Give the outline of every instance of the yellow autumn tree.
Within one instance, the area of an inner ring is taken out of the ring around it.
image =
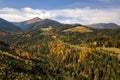
[[[54,54],[55,53],[60,54],[64,54],[65,45],[64,45],[62,41],[57,41],[59,40],[55,41],[51,41],[48,46],[49,48],[50,54]]]
[[[84,50],[81,50],[80,54],[79,52],[79,57],[78,61],[79,63],[83,60],[87,53],[86,49],[82,49]]]
[[[87,49],[82,49],[80,53],[79,54],[78,62],[80,63],[87,55],[92,53],[93,52],[92,48],[85,48]]]
[[[95,42],[92,42],[92,46],[95,47],[97,46],[97,41],[93,41]]]

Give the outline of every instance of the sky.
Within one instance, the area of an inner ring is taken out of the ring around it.
[[[0,18],[2,18],[12,22],[18,22],[30,19],[35,17],[39,17],[39,18],[43,19],[47,18],[59,21],[59,22],[72,24],[75,23],[85,24],[102,23],[116,23],[120,25],[120,0],[0,0]]]

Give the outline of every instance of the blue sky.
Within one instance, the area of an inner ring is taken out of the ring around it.
[[[120,0],[0,0],[0,8],[6,7],[19,8],[28,7],[42,9],[48,9],[46,10],[51,9],[57,9],[72,8],[81,8],[85,7],[98,8],[113,8],[120,7]]]
[[[43,19],[48,18],[52,19],[65,23],[71,23],[69,24],[76,23],[86,24],[99,23],[115,23],[120,24],[120,0],[0,0],[0,17],[13,22],[18,21],[16,22],[27,20],[35,17],[39,17]]]

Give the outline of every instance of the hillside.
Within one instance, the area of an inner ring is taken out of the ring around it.
[[[20,28],[9,22],[1,18],[0,19],[0,35],[3,36],[8,35],[21,34],[23,32]]]
[[[72,28],[66,29],[62,32],[79,32],[84,33],[89,32],[93,32],[93,30],[87,27],[83,26],[77,26]]]
[[[93,29],[79,24],[73,25],[69,27],[65,27],[65,29],[62,25],[60,28],[57,25],[60,23],[57,23],[48,19],[44,21],[41,20],[37,22],[36,27],[34,25],[31,29],[33,30],[26,32],[21,35],[12,35],[0,37],[0,76],[1,80],[10,80],[8,79],[17,80],[48,80],[100,80],[119,80],[120,78],[119,73],[120,75],[120,52],[119,54],[120,46],[120,28],[116,29]],[[30,24],[34,24],[34,22],[29,22]]]
[[[98,23],[96,24],[86,25],[92,28],[99,29],[111,29],[120,28],[120,26],[114,23]]]
[[[37,17],[34,18],[29,20],[28,20],[20,22],[14,22],[12,23],[19,27],[23,29],[24,29],[24,27],[30,24],[35,23],[36,23],[42,20],[43,19],[41,19]]]
[[[67,28],[72,26],[68,24],[63,24],[54,20],[48,19],[41,19],[37,17],[34,18],[26,21],[20,22],[15,23],[14,21],[14,24],[20,27],[25,31],[30,31],[36,29],[47,27],[51,26],[55,28]]]
[[[73,48],[70,44],[64,42],[59,38],[58,34],[52,33],[52,31],[50,35],[45,35],[41,33],[44,33],[40,30],[36,30],[32,31],[23,35],[15,36],[12,38],[8,39],[15,44],[14,45],[10,45],[2,41],[0,41],[0,67],[0,76],[2,80],[7,79],[25,79],[38,80],[40,79],[47,80],[45,79],[50,80],[56,79],[55,80],[59,79],[68,80],[81,80],[87,79],[92,80],[97,79],[105,79],[109,80],[111,79],[116,80],[120,78],[119,73],[120,75],[120,71],[119,69],[120,65],[120,61],[117,53],[101,50],[97,50],[97,52],[93,45],[93,47],[85,48],[77,48],[77,46],[75,44]]]

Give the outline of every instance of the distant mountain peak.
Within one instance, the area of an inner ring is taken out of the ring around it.
[[[29,20],[25,21],[28,23],[26,24],[29,24],[41,21],[42,19],[38,17],[34,17],[36,18],[33,18]]]
[[[114,23],[95,23],[97,24],[86,25],[92,28],[101,29],[111,29],[120,28],[120,26]]]
[[[37,17],[35,17],[31,19],[35,20],[41,20],[41,18]]]

